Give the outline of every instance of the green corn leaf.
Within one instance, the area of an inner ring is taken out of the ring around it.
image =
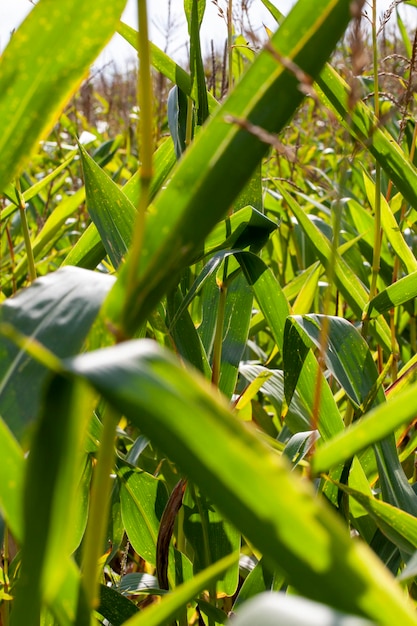
[[[99,233],[94,223],[91,223],[83,233],[69,253],[63,261],[61,266],[75,266],[86,269],[94,270],[107,254]]]
[[[241,540],[240,534],[235,527],[226,521],[211,503],[199,492],[196,497],[197,503],[187,501],[183,502],[184,512],[184,532],[188,541],[194,550],[193,571],[195,575],[226,556],[239,551]],[[216,593],[233,596],[237,589],[239,574],[239,564],[237,560],[227,571],[224,576],[219,577],[216,582]]]
[[[155,550],[160,519],[167,500],[167,495],[165,487],[161,481],[145,472],[123,465],[117,470],[120,486],[121,512],[124,526],[130,541],[138,554],[151,564],[156,565]]]
[[[0,511],[16,540],[21,543],[23,535],[23,515],[21,495],[23,486],[23,481],[25,466],[23,451],[7,426],[3,419],[0,419],[0,448],[2,452],[2,462],[0,465]]]
[[[366,318],[372,319],[392,308],[397,307],[408,302],[417,296],[417,271],[415,271],[389,286],[372,299],[367,306],[364,311]]]
[[[211,379],[211,369],[205,349],[190,314],[182,305],[183,300],[180,293],[179,288],[173,293],[169,294],[167,298],[167,323],[169,327],[169,331],[174,340],[176,349],[180,355],[208,378]]]
[[[70,565],[70,556],[76,547],[73,540],[78,532],[76,521],[78,517],[77,502],[77,491],[84,452],[84,444],[88,421],[93,409],[92,394],[80,381],[73,383],[57,376],[50,386],[33,440],[27,466],[24,490],[24,527],[21,572],[16,592],[11,624],[17,626],[23,623],[30,625],[39,624],[41,605],[42,601],[50,602],[54,599]]]
[[[120,482],[120,490],[121,512],[124,527],[131,543],[137,553],[148,562],[154,565],[156,564],[156,547],[161,517],[167,501],[167,495],[165,487],[161,481],[146,473],[127,466],[121,466],[117,471]],[[190,561],[170,545],[169,549],[168,570],[168,579],[172,589],[192,576],[192,570]]]
[[[302,98],[297,78],[267,49],[261,53],[211,121],[204,128],[179,164],[166,189],[157,197],[147,220],[139,269],[130,267],[129,259],[122,270],[116,287],[102,314],[110,319],[114,327],[121,327],[121,333],[129,336],[154,308],[162,295],[174,286],[182,269],[190,263],[213,227],[225,214],[269,147],[239,123],[233,123],[234,119],[245,119],[271,133],[279,131],[295,111]],[[271,48],[288,57],[310,75],[316,76],[347,24],[350,17],[348,0],[321,0],[312,5],[309,0],[300,0],[270,42]],[[227,187],[222,183],[226,172],[228,182]],[[280,107],[273,105],[279,99]]]
[[[261,0],[265,7],[267,8],[278,24],[280,24],[285,18],[284,14],[278,10],[276,6],[269,0]]]
[[[111,179],[104,171],[88,154],[80,144],[80,151],[84,175],[87,206],[90,215],[97,228],[106,251],[114,267],[117,268],[123,260],[130,245],[136,216],[136,209],[124,193]]]
[[[273,587],[274,577],[271,571],[270,572],[265,563],[265,559],[261,558],[256,564],[255,566],[245,579],[233,606],[234,611],[248,599],[264,591],[270,591]]]
[[[318,92],[326,105],[336,112],[337,116],[349,133],[366,147],[389,177],[403,196],[413,207],[417,207],[417,170],[398,144],[386,129],[375,117],[370,107],[360,101],[355,104],[353,111],[348,105],[350,89],[347,84],[330,65],[326,65],[317,80]]]
[[[296,584],[299,591],[342,610],[356,612],[388,626],[395,620],[405,624],[417,624],[414,612],[385,570],[365,546],[351,541],[345,529],[325,503],[316,497],[313,489],[291,472],[284,459],[271,452],[258,438],[231,415],[226,404],[213,394],[211,386],[198,376],[183,369],[172,355],[148,340],[127,342],[111,348],[79,356],[66,363],[73,373],[86,379],[113,405],[149,436],[158,447],[182,468],[230,521],[261,551],[268,555],[268,563],[284,570],[290,583]]]
[[[278,415],[282,415],[282,409],[284,394],[284,373],[280,370],[271,369],[258,365],[247,363],[240,364],[239,372],[252,386],[256,381],[262,392],[269,400],[274,407]],[[311,407],[306,405],[297,390],[293,397],[287,413],[285,417],[285,423],[292,432],[303,432],[310,428],[311,422]],[[268,434],[276,437],[276,432],[271,431],[272,425]]]
[[[188,96],[195,97],[195,95],[192,91],[191,77],[182,67],[177,64],[166,54],[154,44],[150,41],[151,62],[153,67],[167,78],[183,92]],[[117,31],[127,42],[137,49],[138,36],[138,32],[131,27],[120,21]],[[219,105],[211,93],[207,92],[209,111],[213,112]]]
[[[219,223],[205,240],[203,251],[199,254],[199,259],[211,254],[215,254],[205,265],[186,294],[171,323],[175,323],[176,319],[190,304],[203,287],[206,282],[218,268],[221,262],[229,256],[230,249],[244,248],[250,246],[252,251],[259,251],[266,242],[269,236],[276,228],[275,224],[254,208],[246,206]]]
[[[177,588],[174,592],[165,596],[159,605],[154,605],[141,612],[123,624],[125,626],[157,626],[170,623],[181,613],[181,610],[203,590],[209,588],[213,581],[217,580],[222,574],[238,560],[238,554],[233,554],[227,556],[210,566],[182,585]]]
[[[253,294],[244,276],[240,274],[229,285],[227,289],[225,316],[226,323],[224,325],[223,332],[219,388],[224,393],[226,397],[231,398],[236,386],[239,365],[241,361],[246,347],[253,304]]]
[[[417,271],[417,260],[413,253],[408,246],[401,232],[398,224],[385,197],[381,194],[380,202],[381,210],[381,224],[384,234],[388,240],[393,250],[400,260],[406,272],[409,273]],[[368,200],[374,209],[375,200],[375,186],[372,180],[364,173],[364,182]]]
[[[413,554],[417,549],[417,522],[416,517],[387,503],[381,501],[372,496],[363,493],[345,485],[337,483],[339,489],[340,489],[358,501],[367,511],[375,521],[385,536],[402,550],[409,554]]]
[[[61,234],[66,221],[69,217],[73,215],[85,198],[85,191],[83,187],[73,194],[63,199],[48,218],[39,234],[35,238],[32,243],[32,251],[36,261],[40,260],[45,251],[48,246],[50,247],[53,243]],[[26,276],[28,263],[26,254],[23,259],[19,262],[14,271],[14,279],[18,281],[22,280]],[[12,277],[6,275],[3,284],[3,288],[7,290],[10,289],[12,282]]]
[[[97,611],[110,622],[114,626],[122,626],[128,619],[137,614],[139,610],[134,603],[118,591],[110,587],[101,584],[100,589],[100,604]]]
[[[206,120],[209,114],[204,65],[202,57],[200,37],[200,28],[204,15],[206,4],[206,0],[184,0],[184,6],[187,19],[190,38],[190,56],[191,78],[192,91],[196,94],[195,98],[196,106],[196,121],[200,127]]]
[[[178,160],[186,148],[187,116],[188,101],[186,95],[175,85],[170,91],[168,96],[167,109],[168,124],[175,149],[176,157]]]
[[[290,312],[289,305],[281,288],[270,270],[261,259],[250,253],[240,253],[236,256],[250,285],[253,290],[255,298],[269,326],[277,346],[282,354],[284,343],[284,332],[286,320]],[[328,439],[344,428],[343,422],[328,384],[323,375],[321,383],[322,390],[319,423],[320,433],[324,439]],[[301,400],[307,410],[306,419],[312,420],[312,408],[314,404],[315,387],[317,378],[320,374],[316,360],[312,354],[308,354],[298,382],[298,392]],[[307,430],[305,419],[301,430]]]
[[[370,351],[366,342],[353,325],[346,320],[338,317],[317,315],[306,315],[302,316],[288,316],[286,323],[283,355],[287,403],[289,402],[296,385],[303,362],[307,353],[300,345],[297,334],[306,348],[321,348],[321,334],[325,325],[327,330],[326,345],[323,356],[329,370],[345,391],[352,402],[358,408],[364,405],[365,401],[373,402],[378,398],[380,402],[384,402],[385,398],[382,388],[377,389],[378,373]]]
[[[417,411],[417,403],[416,398],[417,384],[414,383],[385,403],[373,409],[368,414],[318,449],[313,460],[313,466],[316,472],[326,471],[331,467],[348,459],[368,446],[385,438],[401,426],[410,422],[414,419]]]
[[[334,263],[335,280],[338,287],[342,292],[345,298],[357,316],[361,317],[369,299],[367,291],[357,276],[346,262],[337,252],[333,256],[331,244],[327,238],[326,238],[309,218],[299,205],[285,189],[280,185],[280,191],[285,199],[300,225],[303,229],[308,238],[314,246],[317,254],[324,266],[327,267],[330,262]],[[375,327],[371,329],[377,336],[379,340],[389,353],[391,350],[391,337],[389,328],[384,319],[377,320]]]
[[[92,269],[96,268],[105,256],[106,252],[96,226],[93,222],[91,223],[64,260],[62,265],[72,265]],[[163,142],[154,155],[154,173],[150,187],[150,199],[151,201],[162,185],[175,163],[175,153],[172,141],[168,140]],[[123,188],[123,192],[133,206],[137,207],[141,191],[140,170],[129,179]],[[47,228],[49,220],[55,221],[55,211],[48,220],[44,228]],[[82,193],[82,200],[86,194],[84,189],[78,193]],[[36,239],[33,246],[36,246],[37,241]],[[111,206],[108,210],[111,212]],[[42,236],[42,230],[39,236]]]
[[[327,327],[327,345],[323,356],[329,370],[345,391],[355,407],[365,412],[369,406],[374,406],[385,402],[385,394],[378,380],[378,374],[368,346],[355,327],[342,318],[316,315],[288,317],[286,324],[286,336],[284,342],[284,366],[287,401],[291,398],[291,393],[295,386],[299,372],[306,355],[305,348],[313,346],[320,349],[321,333],[325,322]],[[375,442],[375,452],[383,496],[386,501],[411,513],[417,513],[417,499],[409,483],[399,462],[394,437],[391,432],[383,441]]]
[[[127,0],[119,0],[103,5],[91,0],[70,0],[58,4],[53,0],[41,0],[14,34],[0,60],[0,152],[2,156],[0,166],[0,190],[17,175],[39,140],[48,133],[65,104],[78,87],[88,71],[90,65],[113,34]]]
[[[64,357],[76,354],[81,347],[96,316],[104,298],[115,281],[112,277],[75,268],[65,268],[35,281],[31,286],[4,302],[0,308],[0,322],[12,325],[22,334],[38,341],[59,357]],[[17,347],[4,337],[0,337],[0,413],[15,436],[21,441],[29,424],[33,422],[38,413],[44,385],[49,373],[45,367],[31,358],[23,349]]]

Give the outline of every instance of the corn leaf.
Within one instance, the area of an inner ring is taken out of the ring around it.
[[[368,414],[318,449],[313,460],[314,471],[321,472],[327,470],[334,465],[343,462],[370,445],[381,440],[401,426],[413,420],[417,411],[417,405],[416,396],[417,384],[414,383],[385,403],[371,410]]]
[[[262,552],[268,556],[268,562],[284,570],[289,580],[304,594],[343,610],[359,613],[387,626],[400,619],[403,624],[417,624],[414,612],[385,570],[365,546],[352,542],[335,515],[322,500],[317,499],[313,489],[291,472],[284,459],[274,454],[251,432],[242,427],[219,397],[213,395],[211,386],[195,374],[185,371],[170,354],[148,340],[129,342],[67,361],[67,365],[73,373],[86,379],[110,402],[153,440],[204,492],[233,524]],[[382,594],[385,603],[378,602]],[[347,584],[350,594],[344,593]]]
[[[166,189],[158,197],[147,219],[139,268],[131,268],[129,259],[121,273],[115,289],[108,301],[103,313],[123,335],[130,335],[152,310],[162,295],[174,286],[182,269],[191,261],[207,235],[225,214],[269,147],[239,123],[232,123],[237,118],[247,120],[269,132],[278,132],[293,114],[302,99],[298,79],[267,49],[260,54],[238,85],[186,153]],[[342,33],[350,17],[348,0],[321,0],[313,5],[307,0],[299,1],[271,41],[271,47],[294,62],[310,75],[316,76]],[[222,184],[226,171],[229,185]],[[280,107],[271,106],[278,98]]]
[[[357,102],[352,111],[348,105],[350,89],[347,84],[334,69],[327,65],[317,79],[318,91],[326,105],[334,111],[349,133],[366,147],[387,174],[404,197],[413,207],[417,208],[417,171],[413,164],[384,126],[380,124],[369,107],[361,101]]]
[[[113,34],[127,0],[119,0],[103,5],[91,0],[69,0],[64,4],[49,0],[41,0],[36,5],[19,29],[15,33],[0,60],[0,152],[2,156],[0,164],[0,190],[17,175],[39,140],[49,132],[56,118],[69,98],[79,86],[90,65]]]
[[[97,228],[106,251],[114,267],[118,267],[124,258],[130,245],[136,216],[136,210],[134,206],[123,192],[88,154],[80,144],[80,151],[84,175],[87,206],[90,215]]]
[[[114,281],[113,277],[76,268],[65,268],[35,281],[31,286],[4,302],[0,308],[0,322],[10,324],[23,334],[41,343],[59,357],[74,355],[81,347],[95,318],[104,298]],[[29,424],[33,423],[38,413],[45,383],[49,374],[46,368],[4,337],[0,337],[0,413],[15,436],[21,442]]]
[[[417,296],[417,271],[414,271],[386,288],[379,293],[369,303],[365,309],[366,317],[371,319],[387,311],[392,308],[397,307],[408,302]]]

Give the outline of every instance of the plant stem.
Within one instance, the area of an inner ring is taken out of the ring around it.
[[[374,236],[374,245],[371,282],[369,298],[371,300],[377,294],[377,280],[380,268],[381,242],[381,170],[380,165],[376,162],[375,175],[375,213]],[[376,0],[373,0],[372,9],[372,38],[373,60],[374,86],[374,110],[376,118],[379,119],[380,115],[379,95],[378,58],[376,24]]]
[[[7,594],[9,591],[9,585],[8,581],[9,575],[9,533],[7,524],[4,529],[4,540],[3,544],[4,548],[3,553],[3,572],[4,592]],[[3,626],[9,626],[10,606],[10,602],[4,599],[0,607],[0,623]]]
[[[369,296],[369,300],[373,299],[377,292],[377,281],[380,268],[381,242],[382,233],[381,228],[381,170],[379,164],[375,163],[375,193],[374,204],[375,208],[374,235],[374,242],[372,266],[371,281]],[[379,119],[380,113],[379,99],[378,58],[377,42],[376,21],[376,0],[373,0],[372,7],[372,42],[374,85],[374,112],[377,119]],[[366,338],[368,331],[369,320],[365,320],[362,325],[362,335]]]
[[[186,130],[185,143],[187,149],[192,142],[193,110],[193,102],[191,97],[187,95],[187,111],[186,126]]]
[[[328,343],[330,305],[334,280],[334,269],[336,265],[335,261],[339,242],[338,232],[340,232],[341,216],[341,206],[339,201],[334,206],[332,211],[333,219],[333,223],[332,227],[333,233],[330,262],[327,264],[326,270],[328,285],[325,295],[323,305],[323,313],[322,324],[320,332],[320,339],[318,362],[319,366],[317,371],[312,412],[311,429],[314,430],[318,429],[323,379],[322,369],[324,368],[326,354]],[[314,443],[310,450],[310,456],[314,455],[315,446]]]
[[[26,207],[24,199],[21,193],[20,182],[18,178],[16,181],[16,189],[18,197],[19,203],[19,211],[25,247],[28,261],[28,266],[30,283],[36,280],[37,276],[34,257],[31,242],[26,213]]]
[[[99,600],[98,595],[98,585],[100,572],[99,565],[99,559],[103,553],[105,539],[108,520],[108,515],[112,482],[111,476],[114,460],[114,443],[118,414],[109,408],[103,412],[103,428],[92,485],[89,514],[85,538],[83,558],[83,575],[84,587],[87,603],[91,609],[96,608]]]
[[[210,549],[209,532],[209,523],[207,517],[207,511],[202,502],[200,495],[192,484],[189,490],[196,505],[200,516],[203,539],[203,546],[205,566],[207,568],[213,563]],[[213,581],[208,589],[210,602],[215,606],[217,601],[216,592],[216,582]],[[209,617],[209,626],[214,626],[215,623],[213,619]]]
[[[228,0],[227,23],[227,35],[228,57],[228,88],[229,94],[233,87],[233,0]]]
[[[143,239],[145,226],[146,212],[149,202],[150,185],[153,174],[153,106],[151,66],[148,30],[147,5],[146,0],[137,0],[139,24],[138,39],[138,51],[139,63],[137,93],[137,99],[139,107],[138,146],[141,162],[141,192],[139,200],[138,209],[130,254],[133,258],[130,263],[130,273],[128,277],[125,303],[125,307],[129,309],[131,302],[131,296],[135,288],[143,245]]]
[[[213,352],[212,375],[212,383],[218,388],[220,378],[223,332],[225,313],[227,294],[227,285],[223,280],[219,285],[219,302],[217,314],[215,335],[214,339]]]

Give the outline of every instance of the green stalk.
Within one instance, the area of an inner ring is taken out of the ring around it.
[[[204,557],[205,563],[205,567],[208,568],[212,563],[209,539],[208,523],[206,513],[202,505],[201,499],[194,486],[189,483],[190,487],[190,492],[194,501],[196,504],[200,516],[202,528]],[[209,599],[212,604],[216,606],[216,583],[214,579],[208,590],[209,592]],[[209,626],[215,626],[215,622],[213,618],[209,616]]]
[[[218,388],[221,368],[221,361],[223,337],[223,333],[227,293],[227,283],[223,280],[219,286],[219,302],[216,323],[216,327],[213,348],[212,379],[212,383]],[[225,262],[226,264],[227,258]]]
[[[339,235],[341,224],[341,205],[338,201],[334,206],[332,213],[333,218],[333,222],[332,226],[333,230],[331,253],[330,261],[327,265],[326,270],[328,285],[325,293],[323,305],[323,312],[324,316],[320,333],[320,341],[318,362],[320,366],[317,371],[313,406],[312,410],[311,429],[314,430],[318,429],[323,378],[322,372],[325,362],[325,354],[327,350],[328,344],[329,324],[328,317],[330,313],[330,306],[335,273],[335,260],[339,243]],[[313,445],[310,451],[310,456],[314,455],[315,446]],[[345,168],[343,168],[342,177],[345,175]]]
[[[9,532],[6,524],[4,531],[3,552],[3,570],[4,592],[6,595],[9,591],[9,586],[8,582],[9,574]],[[10,602],[4,599],[0,607],[0,623],[4,626],[9,626],[10,620],[9,621],[10,611],[9,613],[10,606]]]
[[[141,194],[139,199],[138,210],[131,249],[132,260],[129,265],[130,273],[127,286],[126,303],[131,301],[131,293],[135,288],[137,275],[142,249],[146,215],[146,211],[149,203],[150,185],[153,174],[153,106],[151,64],[148,29],[147,4],[146,0],[137,0],[139,24],[138,37],[138,50],[139,68],[138,73],[137,96],[139,107],[138,144],[141,161],[141,173],[140,177],[141,187]]]
[[[375,179],[375,214],[374,243],[371,284],[369,298],[371,301],[375,296],[377,292],[377,280],[380,268],[381,242],[381,172],[380,165],[376,162]],[[372,9],[372,39],[373,61],[374,85],[374,110],[376,118],[379,119],[380,115],[379,92],[378,63],[377,37],[376,28],[376,0],[373,0]]]
[[[115,431],[119,415],[111,409],[106,409],[103,415],[103,427],[101,439],[98,451],[97,462],[93,477],[88,520],[85,538],[83,557],[83,581],[85,594],[88,605],[91,609],[97,608],[99,600],[98,589],[100,571],[99,560],[103,553],[105,539],[108,520],[112,482],[111,476],[114,462],[114,449]]]
[[[186,129],[185,144],[187,148],[188,148],[192,141],[192,133],[193,111],[193,102],[191,97],[187,95],[187,108]]]
[[[229,0],[228,4],[227,21],[227,35],[228,57],[228,88],[229,94],[233,87],[233,0]]]
[[[21,193],[20,182],[19,178],[16,181],[16,189],[18,197],[19,203],[18,207],[20,216],[25,247],[28,261],[28,266],[30,283],[36,280],[37,276],[34,257],[31,243],[30,236],[26,214],[26,207],[24,199]]]

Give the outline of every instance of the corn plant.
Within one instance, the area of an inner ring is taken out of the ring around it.
[[[299,0],[286,18],[268,0],[262,0],[277,22],[276,30],[255,54],[233,27],[231,0],[227,10],[229,55],[227,94],[220,104],[207,89],[199,37],[206,1],[184,0],[189,31],[190,71],[185,71],[148,40],[146,0],[138,0],[139,31],[119,22],[126,1],[40,0],[13,37],[0,60],[1,305],[0,310],[0,507],[2,526],[1,625],[226,624],[230,611],[252,620],[246,601],[267,591],[287,592],[292,613],[317,610],[299,595],[322,604],[324,619],[344,619],[342,613],[356,615],[352,623],[417,624],[414,607],[417,539],[417,497],[414,489],[416,320],[415,309],[417,260],[414,251],[417,175],[414,163],[415,125],[412,115],[412,89],[416,52],[398,15],[402,39],[411,60],[400,81],[408,99],[400,114],[380,94],[375,6],[372,15],[373,86],[363,80],[364,100],[357,93],[359,78],[342,76],[332,54],[348,27],[359,45],[362,3],[348,0]],[[137,49],[139,58],[137,142],[124,136],[86,141],[87,126],[80,112],[65,109],[97,55],[116,30]],[[152,70],[173,83],[167,104],[170,135],[155,146]],[[341,154],[327,144],[331,126]]]

